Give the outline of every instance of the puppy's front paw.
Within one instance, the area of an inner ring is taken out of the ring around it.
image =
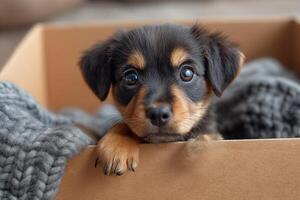
[[[100,162],[103,162],[104,166],[104,174],[107,175],[117,175],[119,176],[130,170],[134,172],[138,164],[139,154],[139,148],[137,144],[133,141],[127,140],[129,141],[120,141],[120,143],[116,142],[109,142],[105,141],[99,142],[98,147],[98,152],[100,160]]]
[[[217,133],[210,133],[208,134],[202,134],[197,137],[197,138],[189,140],[185,148],[186,156],[192,158],[198,154],[200,152],[206,149],[207,145],[211,144],[210,143],[210,141],[223,140],[223,138],[221,134]]]
[[[221,134],[217,133],[211,133],[209,134],[203,134],[197,137],[196,140],[204,142],[206,142],[218,140],[223,140],[223,136]]]
[[[132,171],[134,172],[138,164],[139,156],[139,143],[138,139],[134,136],[126,125],[122,124],[119,124],[114,127],[98,142],[97,146],[97,150],[100,162],[104,164],[104,175],[117,175],[119,176],[123,174],[128,171]]]

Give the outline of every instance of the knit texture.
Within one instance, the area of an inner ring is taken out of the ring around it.
[[[277,61],[272,59],[265,58],[256,60],[246,65],[241,72],[240,76],[233,82],[216,103],[216,113],[219,131],[224,135],[225,139],[245,139],[268,138],[275,138],[300,137],[300,87],[299,80],[292,73],[288,71]]]
[[[81,110],[77,108],[65,108],[59,113],[70,119],[76,124],[77,124],[88,129],[94,133],[100,139],[107,131],[110,128],[115,124],[122,121],[122,118],[119,112],[116,108],[116,107],[110,104],[104,104],[96,111],[95,115],[92,116]]]
[[[81,115],[81,124],[93,130],[97,130],[100,137],[112,124],[111,121],[118,121],[114,114],[115,108],[107,107],[94,118],[81,111],[75,110],[65,110],[63,115],[54,114],[44,109],[28,94],[13,84],[8,82],[0,82],[0,200],[44,200],[53,199],[59,187],[67,161],[89,144],[95,142],[73,125]]]

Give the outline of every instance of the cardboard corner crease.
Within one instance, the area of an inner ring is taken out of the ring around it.
[[[225,200],[240,199],[259,199],[270,200],[289,199],[294,200],[300,198],[300,139],[273,139],[265,140],[221,141],[210,143],[200,150],[195,158],[189,160],[184,154],[184,143],[154,144],[141,144],[140,163],[136,173],[128,173],[120,177],[108,177],[103,175],[101,168],[94,168],[94,162],[96,157],[93,146],[89,147],[69,162],[64,175],[59,193],[58,192],[56,200],[73,199],[117,199],[188,199],[192,200],[200,198],[210,200],[221,199]],[[0,73],[0,80],[10,80],[27,90],[44,106],[55,111],[67,106],[76,106],[91,112],[101,104],[85,84],[76,66],[81,52],[96,42],[105,39],[120,27],[132,27],[143,23],[128,22],[120,24],[116,23],[110,24],[65,26],[49,25],[37,25],[26,35]],[[273,19],[268,19],[210,20],[206,19],[201,22],[209,29],[222,31],[238,44],[249,60],[264,56],[275,57],[296,72],[300,72],[300,22],[295,18],[278,17]],[[191,24],[192,20],[179,23]]]

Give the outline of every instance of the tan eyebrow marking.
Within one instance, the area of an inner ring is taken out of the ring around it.
[[[172,51],[171,55],[170,60],[173,67],[175,67],[175,68],[180,66],[188,57],[188,53],[182,48],[176,48]]]
[[[144,69],[145,67],[145,61],[144,57],[141,52],[137,51],[133,51],[130,55],[128,59],[128,64],[129,64],[137,68],[138,69]]]

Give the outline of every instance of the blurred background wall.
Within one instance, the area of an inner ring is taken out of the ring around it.
[[[11,54],[18,43],[31,26],[38,22],[59,23],[81,23],[86,22],[99,23],[104,21],[125,20],[146,20],[153,19],[157,20],[180,19],[195,19],[203,17],[215,17],[213,18],[259,16],[296,15],[300,14],[300,0],[206,0],[196,0],[192,1],[174,0],[118,0],[114,1],[96,0],[0,0],[0,68],[2,67]]]

